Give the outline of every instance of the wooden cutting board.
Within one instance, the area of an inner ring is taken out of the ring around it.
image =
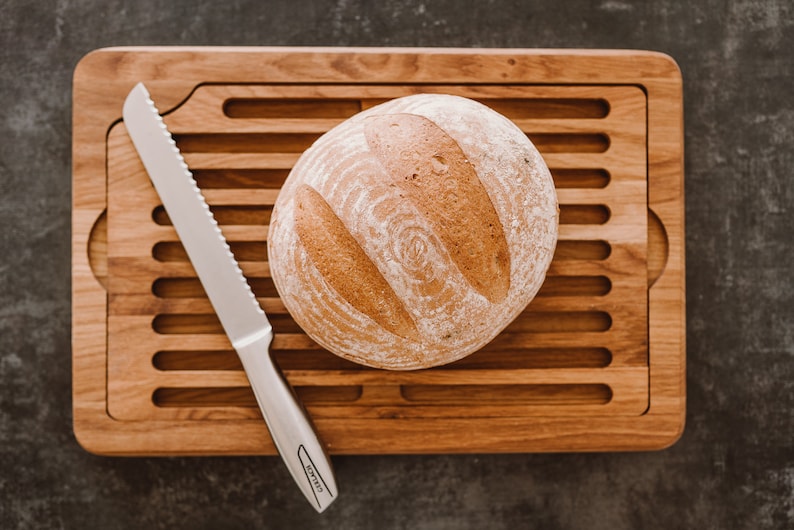
[[[137,81],[145,82],[207,198],[259,300],[274,324],[274,355],[308,409],[331,453],[504,452],[635,450],[663,448],[681,436],[685,412],[683,138],[681,76],[673,60],[658,53],[629,51],[252,48],[118,48],[94,51],[79,63],[74,76],[73,211],[73,386],[75,434],[84,447],[99,454],[272,454],[276,453],[245,377],[128,137],[120,116],[123,99]],[[534,141],[552,170],[561,206],[560,240],[546,283],[525,312],[486,348],[459,362],[430,370],[391,372],[361,367],[327,353],[304,334],[284,308],[270,278],[266,252],[267,225],[278,190],[301,152],[324,132],[359,111],[389,99],[415,93],[449,93],[476,99],[509,117]]]

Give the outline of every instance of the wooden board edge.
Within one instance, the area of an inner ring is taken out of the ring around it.
[[[97,80],[85,79],[79,63],[73,76],[72,129],[71,264],[72,268],[71,300],[72,318],[71,326],[72,366],[72,400],[73,432],[78,443],[89,451],[93,442],[86,427],[87,423],[104,416],[106,397],[106,293],[92,271],[88,248],[93,227],[106,207],[106,181],[104,177],[104,135],[91,118],[94,111],[92,102],[81,95]]]
[[[539,417],[528,423],[525,418],[453,419],[350,419],[343,422],[336,419],[317,419],[315,423],[330,455],[427,454],[609,452],[629,452],[661,450],[671,445],[669,433],[677,422],[676,416],[671,415],[638,428],[635,416],[603,417],[590,422],[574,421],[565,418]],[[107,417],[82,423],[78,440],[85,449],[100,456],[270,456],[277,454],[263,423],[256,420],[221,422],[208,426],[199,421],[162,422],[162,428],[153,428],[158,422],[132,421],[120,422]],[[659,421],[664,421],[668,429],[658,430]]]
[[[668,245],[667,263],[661,275],[649,291],[649,307],[650,385],[652,400],[646,415],[651,422],[660,417],[665,417],[664,430],[667,439],[658,448],[666,448],[678,441],[684,432],[686,420],[686,341],[685,230],[683,78],[679,67],[672,57],[662,54],[655,54],[644,59],[659,64],[658,69],[668,68],[668,75],[645,80],[643,86],[648,96],[648,143],[649,209],[661,220],[666,233]]]
[[[447,83],[498,84],[513,83],[640,84],[643,79],[666,79],[680,72],[674,60],[661,52],[634,50],[458,48],[305,47],[113,47],[97,49],[87,54],[76,66],[75,77],[91,79],[93,72],[112,71],[115,77],[102,79],[102,91],[125,94],[139,81],[183,88],[176,92],[152,93],[160,105],[172,105],[186,96],[184,91],[202,83],[418,83],[437,83],[440,77]],[[461,66],[461,56],[468,58]]]

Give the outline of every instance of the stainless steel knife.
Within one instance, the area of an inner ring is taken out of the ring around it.
[[[270,355],[270,346],[273,335],[272,327],[250,288],[198,186],[144,85],[139,82],[128,95],[123,107],[123,117],[126,128],[229,339],[240,358],[276,447],[301,490],[317,511],[321,512],[335,500],[338,493],[331,464],[307,414]]]

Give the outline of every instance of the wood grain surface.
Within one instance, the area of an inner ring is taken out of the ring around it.
[[[122,101],[135,82],[145,81],[275,328],[274,355],[308,409],[331,453],[503,452],[625,450],[658,449],[675,441],[683,429],[685,397],[683,186],[681,80],[676,65],[666,56],[649,52],[523,50],[213,48],[123,48],[94,51],[78,65],[74,78],[73,225],[73,383],[75,434],[86,449],[103,454],[271,454],[275,452],[240,365],[220,327],[120,120]],[[267,224],[278,190],[300,153],[324,132],[356,112],[392,98],[415,93],[451,93],[476,99],[511,118],[535,143],[551,168],[561,205],[560,241],[546,283],[522,316],[480,352],[446,367],[401,373],[364,368],[335,357],[314,344],[290,318],[271,282],[266,253]]]

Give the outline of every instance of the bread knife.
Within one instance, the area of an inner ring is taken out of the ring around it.
[[[336,499],[338,493],[330,461],[308,415],[269,353],[273,330],[232,253],[221,230],[177,146],[143,83],[138,83],[129,94],[123,106],[123,120],[132,141],[220,321],[225,332],[239,356],[275,445],[291,474],[305,496],[319,513]]]

